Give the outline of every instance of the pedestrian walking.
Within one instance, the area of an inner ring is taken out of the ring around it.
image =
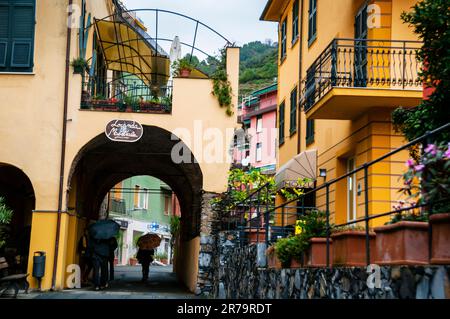
[[[111,237],[109,241],[109,255],[108,259],[109,269],[109,279],[110,281],[114,280],[114,265],[115,255],[115,251],[118,247],[117,239],[115,237]]]
[[[94,273],[94,284],[95,290],[103,289],[108,287],[108,282],[107,284],[108,276],[108,260],[110,252],[109,244],[109,240],[101,239],[92,239],[88,241],[88,253],[91,255]]]
[[[149,274],[149,268],[152,261],[153,261],[154,249],[146,250],[148,249],[139,249],[136,257],[141,265],[142,267],[142,282],[146,282],[148,280]]]

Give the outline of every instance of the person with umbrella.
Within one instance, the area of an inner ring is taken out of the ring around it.
[[[149,274],[149,269],[150,265],[153,260],[154,248],[158,247],[161,241],[161,239],[158,235],[149,233],[142,236],[137,240],[137,245],[139,249],[136,257],[141,265],[142,267],[142,282],[147,282]]]
[[[94,271],[94,282],[95,290],[103,289],[108,287],[108,260],[110,256],[110,246],[111,238],[115,237],[119,231],[120,225],[111,220],[101,220],[89,226],[89,235],[90,239],[88,242],[88,250],[90,257],[91,255]]]

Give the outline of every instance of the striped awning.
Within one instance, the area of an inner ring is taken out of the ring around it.
[[[307,150],[297,155],[281,167],[279,169],[275,177],[275,181],[278,190],[284,187],[298,187],[297,182],[299,178],[309,178],[314,182],[317,177],[317,150]],[[308,187],[312,187],[314,185],[308,185]]]

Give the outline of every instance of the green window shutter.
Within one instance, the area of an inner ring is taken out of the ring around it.
[[[297,129],[297,88],[296,88],[291,92],[290,101],[291,106],[290,113],[290,133],[291,135],[295,133]]]
[[[14,6],[11,24],[11,60],[10,64],[12,68],[32,68],[32,56],[33,50],[34,30],[35,22],[34,5],[17,5]]]
[[[9,37],[9,7],[7,6],[3,6],[1,2],[0,3],[0,67],[6,67],[8,49]]]
[[[280,105],[279,114],[279,143],[280,145],[284,143],[284,132],[285,128],[284,124],[285,120],[285,104],[284,102]]]

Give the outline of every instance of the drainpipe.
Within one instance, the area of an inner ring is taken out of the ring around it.
[[[301,95],[301,91],[302,87],[301,88],[302,74],[302,60],[303,28],[303,19],[304,1],[300,0],[300,27],[299,52],[299,72],[298,99]],[[297,154],[299,154],[301,150],[301,128],[302,130],[301,121],[301,109],[299,104],[298,115],[298,123],[297,144]]]
[[[61,228],[62,203],[63,199],[63,188],[64,178],[65,162],[66,142],[67,120],[68,99],[69,81],[70,54],[71,48],[71,29],[69,21],[72,13],[68,11],[67,28],[66,57],[65,62],[65,74],[64,95],[63,118],[62,128],[61,151],[60,168],[59,191],[58,203],[57,222],[54,256],[52,280],[52,285],[51,290],[55,290],[59,251],[59,243]],[[73,3],[73,0],[68,0],[68,8],[70,8]]]

